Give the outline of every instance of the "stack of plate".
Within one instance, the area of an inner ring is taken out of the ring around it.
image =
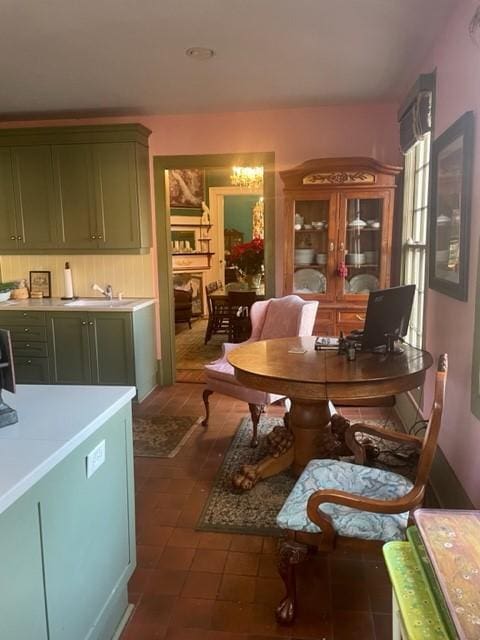
[[[308,248],[303,249],[295,249],[295,253],[294,256],[295,260],[295,264],[302,265],[310,265],[313,261],[315,252],[314,249]]]
[[[366,257],[364,253],[348,253],[346,256],[346,263],[351,265],[358,266],[366,263]]]

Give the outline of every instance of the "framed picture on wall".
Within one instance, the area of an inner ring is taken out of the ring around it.
[[[30,293],[42,293],[42,298],[51,298],[51,271],[30,271]]]
[[[196,169],[173,169],[168,171],[169,179],[169,199],[171,208],[201,208],[201,203],[205,198],[204,194],[205,188],[204,184],[205,180],[205,174],[204,170]]]
[[[429,287],[459,300],[466,301],[468,296],[468,267],[473,155],[473,138],[474,119],[473,112],[469,111],[462,116],[434,141],[432,152],[432,189],[430,235]]]

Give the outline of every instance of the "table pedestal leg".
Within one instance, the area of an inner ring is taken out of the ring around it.
[[[335,414],[334,419],[334,433],[332,433],[330,408],[328,401],[313,401],[292,399],[291,410],[285,417],[285,426],[277,426],[267,437],[270,454],[256,464],[245,464],[233,475],[232,480],[233,485],[236,489],[246,491],[252,489],[258,481],[277,474],[291,466],[295,474],[299,475],[310,460],[314,458],[335,458],[346,453],[343,432],[348,421]]]
[[[300,474],[308,462],[314,458],[328,458],[335,454],[336,440],[332,435],[330,424],[331,415],[328,401],[315,401],[292,399],[292,405],[289,416],[289,424],[294,437],[294,453],[293,470],[296,475]]]

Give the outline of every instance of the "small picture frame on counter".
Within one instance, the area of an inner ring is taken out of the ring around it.
[[[43,298],[51,298],[51,271],[30,271],[30,292],[32,297],[38,297],[32,295],[41,293]]]

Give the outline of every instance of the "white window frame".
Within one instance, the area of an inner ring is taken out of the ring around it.
[[[416,284],[409,329],[406,337],[407,342],[415,347],[422,348],[424,344],[424,320],[425,294],[427,274],[427,240],[429,201],[430,166],[431,158],[431,133],[426,133],[424,137],[408,150],[405,156],[402,239],[402,284]]]

